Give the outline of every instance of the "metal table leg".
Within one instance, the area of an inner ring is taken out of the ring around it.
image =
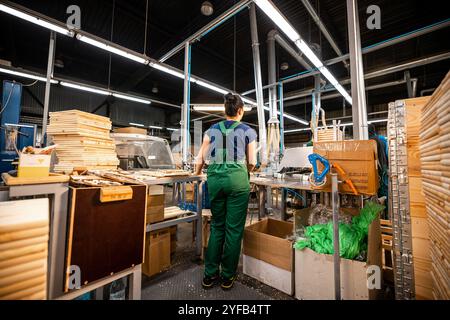
[[[280,207],[281,215],[281,220],[286,220],[286,209],[287,191],[285,188],[281,188],[281,203]]]
[[[202,233],[203,229],[202,220],[202,200],[203,188],[204,182],[201,182],[197,183],[197,210],[196,231],[196,253],[199,258],[202,254],[203,245],[202,240]]]
[[[129,279],[129,290],[128,294],[129,300],[140,300],[141,298],[141,285],[142,269],[141,265],[139,265],[134,267],[134,271],[130,274]]]
[[[263,186],[258,186],[259,191],[258,189],[259,199],[258,197],[259,203],[258,220],[261,220],[265,215],[265,187]]]
[[[340,269],[340,258],[339,235],[339,205],[338,182],[337,173],[331,173],[332,185],[332,197],[333,219],[333,234],[334,256],[334,275],[335,297],[336,300],[341,300]]]

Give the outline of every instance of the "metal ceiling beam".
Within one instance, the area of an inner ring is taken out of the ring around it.
[[[164,62],[177,53],[184,49],[186,43],[191,43],[194,41],[198,41],[202,37],[213,30],[227,20],[247,7],[252,1],[250,0],[242,0],[239,2],[206,25],[192,35],[162,56],[159,60],[159,62]]]
[[[450,26],[450,18],[406,33],[405,33],[374,44],[368,46],[362,49],[362,54],[366,54],[372,52],[409,40],[441,29],[445,28]],[[280,83],[287,83],[295,81],[318,74],[319,72],[313,69],[309,70],[285,77],[278,82],[277,83],[273,83],[263,86],[263,90],[276,85]],[[350,55],[347,54],[342,56],[325,61],[324,64],[328,66],[334,64],[338,63],[345,60],[348,60]],[[254,89],[241,93],[243,95],[247,95],[255,92],[255,90]]]
[[[364,75],[364,79],[367,80],[394,73],[433,63],[448,59],[450,59],[450,51],[448,52],[428,57],[415,60],[401,64],[392,66],[374,71],[368,73]],[[284,101],[294,100],[295,99],[305,97],[312,94],[312,88],[310,89],[287,93],[284,97]],[[350,78],[338,81],[343,85],[348,84],[351,82]],[[290,103],[285,103],[284,106],[287,107],[293,105]],[[333,91],[336,89],[332,88],[328,91]]]
[[[406,80],[397,80],[399,81],[395,81],[384,83],[368,86],[365,89],[365,91],[370,91],[378,89],[390,87],[399,85],[406,84]],[[284,106],[288,107],[291,106],[296,106],[300,104],[309,103],[312,101],[311,94],[310,92],[307,96],[306,94],[303,99],[299,100],[292,101],[284,103]],[[327,100],[341,97],[340,93],[333,93],[331,94],[323,95],[321,96],[321,100]],[[413,82],[417,82],[419,80],[416,78],[409,79]],[[324,92],[331,91],[335,91],[333,90],[328,90]]]
[[[309,1],[310,0],[301,0],[306,9],[323,34],[330,44],[331,46],[338,56],[342,56],[343,54],[336,42],[324,24],[314,8]],[[345,61],[343,61],[345,67],[348,67],[348,63]]]

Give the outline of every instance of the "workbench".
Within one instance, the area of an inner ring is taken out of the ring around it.
[[[197,182],[197,196],[196,200],[197,210],[196,212],[192,212],[186,216],[178,218],[163,221],[147,225],[146,231],[150,232],[166,228],[186,222],[196,222],[196,255],[200,257],[202,253],[202,186],[207,176],[188,175],[190,176],[176,176],[159,178],[145,181],[145,184],[149,185],[164,185],[173,184],[173,202],[176,202],[178,198],[184,199],[185,193],[183,192],[178,192],[179,190],[178,186],[182,186],[186,183]]]
[[[272,197],[266,197],[265,194],[271,194],[271,189],[281,189],[281,219],[284,220],[286,219],[286,201],[287,193],[286,189],[290,189],[300,191],[302,198],[302,203],[305,208],[306,206],[306,191],[316,191],[312,186],[309,181],[298,181],[282,179],[278,179],[271,177],[263,177],[252,175],[250,179],[250,183],[258,186],[258,195],[259,207],[258,218],[260,219],[265,216],[265,200],[267,200],[268,207],[271,208],[272,204]]]
[[[140,299],[141,289],[141,264],[134,267],[104,278],[75,290],[64,294],[65,264],[68,209],[69,183],[69,176],[57,175],[53,174],[47,178],[32,179],[26,178],[14,178],[5,173],[1,176],[8,185],[0,188],[0,201],[17,200],[30,197],[47,197],[50,201],[50,224],[48,270],[48,295],[47,299],[62,299],[64,300],[73,299],[96,289],[97,295],[103,290],[103,286],[116,280],[126,276],[130,276],[129,282],[129,299]]]

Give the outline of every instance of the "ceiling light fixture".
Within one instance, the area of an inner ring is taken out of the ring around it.
[[[146,104],[151,104],[151,101],[146,99],[136,97],[122,94],[118,93],[112,93],[113,96],[118,98],[127,100],[141,103]]]
[[[80,34],[76,34],[76,38],[81,41],[87,43],[96,47],[132,60],[143,64],[148,64],[149,60],[131,53],[126,51],[127,50],[120,49],[110,44],[105,43],[87,36]]]
[[[214,10],[213,5],[208,1],[204,1],[201,6],[201,13],[206,16],[209,16],[213,14]]]
[[[223,104],[196,104],[192,106],[195,111],[200,111],[219,112],[225,112],[225,108]],[[252,107],[248,105],[244,105],[244,111],[251,111],[252,109]]]
[[[38,17],[36,17],[26,13],[7,6],[3,4],[0,4],[0,11],[10,14],[14,16],[35,24],[39,25],[43,27],[59,33],[68,36],[73,37],[73,32],[72,32],[66,28],[62,27],[58,25],[44,20]]]
[[[184,74],[180,72],[167,67],[158,63],[152,62],[151,61],[149,65],[154,68],[161,71],[175,76],[179,78],[184,79]]]
[[[145,127],[143,124],[130,122],[129,125],[140,127]]]
[[[12,75],[19,77],[21,77],[39,81],[46,82],[47,80],[45,77],[34,75],[33,74],[24,72],[16,71],[4,68],[0,68],[0,72]],[[59,82],[57,81],[52,79],[49,81],[53,84],[57,84]]]
[[[173,128],[166,128],[167,130],[172,131],[177,131],[181,129]]]
[[[59,83],[63,86],[84,91],[95,93],[103,95],[111,95],[111,92],[104,90],[94,88],[89,86],[81,85],[63,81],[62,81]]]
[[[208,83],[204,81],[191,78],[192,79],[191,81],[201,86],[209,89],[216,92],[220,93],[224,95],[228,93],[229,93],[229,91],[218,87]]]
[[[323,75],[343,96],[349,104],[352,104],[352,99],[345,89],[342,87],[336,79],[323,64],[297,32],[290,24],[287,20],[273,4],[270,0],[255,0],[256,5],[287,35],[289,39],[295,43],[296,45],[311,62]]]
[[[164,128],[159,126],[154,126],[150,125],[149,128],[161,130]]]

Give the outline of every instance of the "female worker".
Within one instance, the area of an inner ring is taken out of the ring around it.
[[[249,181],[249,172],[253,170],[256,164],[256,142],[257,134],[252,128],[240,122],[244,114],[244,104],[238,95],[228,94],[224,96],[226,120],[212,126],[206,133],[196,161],[196,174],[200,174],[206,159],[210,159],[208,164],[207,175],[208,190],[211,204],[212,219],[211,224],[211,231],[205,258],[205,270],[202,284],[203,288],[211,288],[221,277],[221,286],[225,291],[233,286],[240,255],[242,238],[245,224],[248,205],[250,188]]]

